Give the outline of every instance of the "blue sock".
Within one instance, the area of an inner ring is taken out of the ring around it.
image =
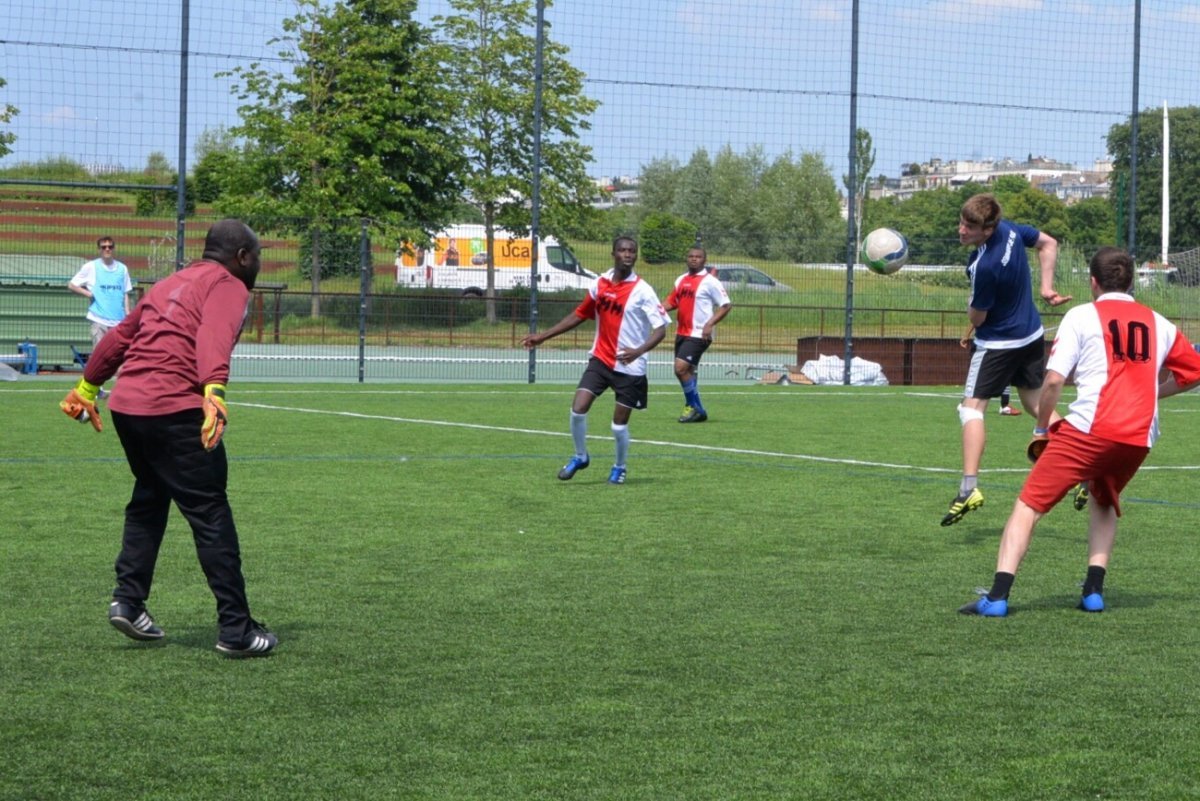
[[[695,410],[702,412],[703,409],[697,387],[697,379],[694,377],[685,382],[680,382],[685,396],[686,404]]]

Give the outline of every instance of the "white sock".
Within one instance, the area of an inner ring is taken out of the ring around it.
[[[616,445],[615,450],[616,454],[615,467],[625,467],[629,448],[630,440],[628,425],[620,425],[613,423],[611,427]]]
[[[575,448],[576,456],[587,459],[588,454],[586,441],[587,435],[587,414],[577,414],[572,410],[570,413],[570,429]]]

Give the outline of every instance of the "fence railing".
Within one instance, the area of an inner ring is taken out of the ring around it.
[[[485,298],[448,293],[319,293],[320,315],[312,316],[313,293],[287,289],[281,284],[263,284],[253,292],[235,359],[256,367],[250,374],[267,377],[279,374],[264,366],[285,367],[284,375],[324,379],[356,379],[358,372],[349,368],[369,362],[377,368],[363,376],[405,380],[526,380],[529,358],[519,343],[529,330],[530,298],[524,295],[502,295],[495,300],[494,322],[489,322]],[[800,339],[841,339],[845,330],[845,310],[826,306],[740,303],[722,323],[705,363],[714,373],[743,375],[747,365],[783,365],[796,363]],[[76,351],[90,351],[89,329],[82,301],[59,284],[19,284],[0,287],[0,353],[17,353],[21,342],[36,345],[41,372],[78,370]],[[957,340],[964,327],[962,310],[862,308],[855,310],[855,340]],[[588,323],[543,345],[534,362],[570,364],[563,374],[574,375],[593,339],[592,323]],[[579,301],[573,298],[542,296],[538,302],[542,330],[570,312]],[[653,356],[666,365],[670,360],[669,339]],[[1059,314],[1046,314],[1046,326],[1056,325]]]

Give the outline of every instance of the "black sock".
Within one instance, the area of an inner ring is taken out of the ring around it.
[[[1015,574],[1004,572],[995,572],[993,584],[991,589],[987,594],[988,600],[993,601],[1007,599],[1013,583],[1015,579]]]
[[[1103,584],[1106,573],[1106,568],[1099,566],[1089,565],[1083,587],[1082,594],[1085,596],[1094,593],[1103,593]]]

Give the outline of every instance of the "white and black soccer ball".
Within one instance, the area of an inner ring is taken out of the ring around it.
[[[906,264],[909,256],[908,242],[902,234],[890,228],[877,228],[868,233],[862,242],[861,254],[864,264],[875,273],[886,275],[894,274]]]

